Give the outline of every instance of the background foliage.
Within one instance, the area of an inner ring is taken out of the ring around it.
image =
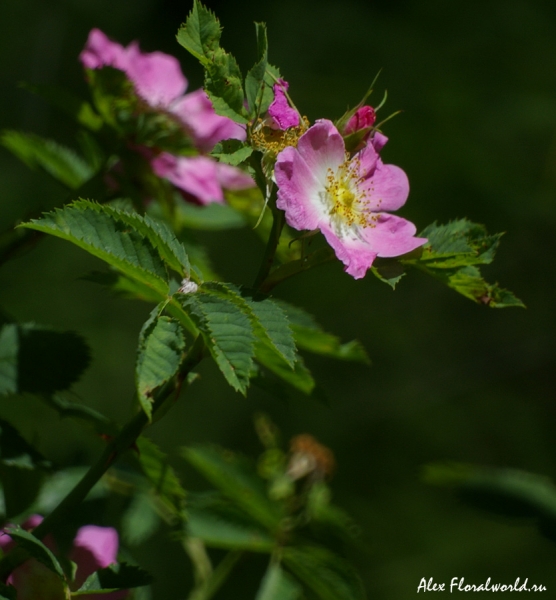
[[[255,56],[253,20],[268,22],[271,60],[289,81],[299,109],[310,117],[337,117],[359,100],[377,71],[383,68],[377,89],[388,88],[390,110],[404,110],[386,129],[392,141],[383,158],[406,169],[413,189],[402,214],[419,226],[464,215],[492,231],[507,231],[495,265],[484,270],[489,280],[498,280],[526,302],[528,311],[485,310],[414,271],[404,278],[395,293],[372,277],[355,282],[336,263],[309,273],[300,286],[295,279],[278,288],[279,297],[304,305],[327,330],[362,340],[373,361],[373,367],[307,358],[328,399],[328,407],[300,395],[281,404],[254,389],[246,399],[232,391],[213,367],[204,366],[202,386],[192,386],[185,401],[173,408],[173,415],[148,432],[165,452],[196,441],[211,441],[255,455],[261,451],[251,423],[254,411],[265,410],[280,427],[285,438],[308,431],[334,450],[340,467],[332,485],[337,503],[350,512],[362,528],[362,550],[353,556],[371,596],[385,600],[412,596],[422,576],[442,582],[461,575],[469,582],[514,581],[517,576],[554,587],[554,547],[524,520],[510,523],[463,506],[445,491],[424,485],[419,477],[422,464],[443,459],[520,469],[555,477],[553,382],[555,351],[554,288],[549,274],[556,243],[556,8],[547,0],[496,0],[459,4],[436,1],[241,1],[208,3],[225,26],[223,43],[243,65],[251,65]],[[0,9],[0,127],[22,129],[73,144],[72,134],[46,104],[16,86],[18,81],[61,84],[85,93],[77,57],[91,27],[98,26],[123,44],[138,38],[144,51],[159,49],[178,56],[194,90],[203,81],[200,67],[175,42],[174,35],[190,4],[156,1],[6,0]],[[135,349],[138,333],[150,310],[147,305],[119,300],[79,277],[99,266],[95,259],[57,239],[45,239],[40,250],[3,266],[0,303],[21,322],[32,321],[82,333],[93,348],[92,365],[76,388],[79,395],[117,421],[127,416],[133,392]],[[58,464],[80,466],[99,453],[101,443],[30,398],[2,404],[0,417],[19,424],[23,434]],[[39,171],[31,172],[8,153],[0,152],[0,225],[3,229],[24,212],[50,208],[66,192]],[[163,552],[168,537],[163,532],[135,550],[136,559],[154,560],[155,597],[182,598],[189,581],[182,551]],[[204,234],[225,279],[253,278],[251,257],[260,242],[251,231]],[[189,487],[203,488],[206,484],[174,452],[175,466]],[[118,506],[97,502],[95,520],[112,525]],[[242,570],[265,569],[264,560],[241,565],[232,578],[237,590],[242,584]]]

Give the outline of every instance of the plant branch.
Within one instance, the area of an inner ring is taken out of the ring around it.
[[[282,230],[285,223],[285,217],[284,212],[273,208],[273,222],[261,264],[257,275],[253,285],[253,289],[261,289],[262,284],[267,278],[274,263],[276,251],[278,246]]]
[[[67,514],[84,500],[93,487],[122,454],[132,447],[143,430],[149,423],[149,419],[145,412],[141,411],[134,416],[108,444],[99,458],[89,469],[85,475],[53,511],[33,531],[33,535],[40,539],[55,528],[62,521],[67,518]],[[161,387],[155,395],[153,403],[153,416],[172,394],[179,392],[190,371],[200,362],[204,354],[204,344],[200,334],[182,363],[178,376]],[[0,581],[4,581],[12,571],[29,557],[28,553],[20,547],[16,547],[13,551],[7,554],[0,562]]]

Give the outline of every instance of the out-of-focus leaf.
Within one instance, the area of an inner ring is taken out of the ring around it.
[[[183,456],[215,486],[236,505],[258,522],[273,531],[277,528],[282,517],[282,512],[280,506],[269,499],[266,493],[264,481],[256,475],[254,469],[247,465],[244,460],[230,453],[211,446],[195,446],[182,449]]]
[[[245,227],[245,220],[239,212],[227,205],[215,203],[210,204],[206,206],[196,206],[185,201],[177,202],[176,209],[176,218],[180,226],[193,229],[206,230],[221,230]]]
[[[283,563],[301,581],[314,592],[316,596],[322,600],[364,600],[366,596],[360,579],[355,571],[347,561],[338,555],[321,546],[296,546],[294,547],[284,547],[283,552]]]
[[[144,436],[140,436],[137,441],[137,445],[139,450],[139,462],[144,473],[152,486],[152,490],[155,495],[161,502],[170,515],[181,517],[186,493],[179,480],[174,470],[170,465],[167,455],[160,450],[153,442]]]
[[[46,473],[51,468],[51,464],[31,445],[25,440],[11,424],[0,418],[0,477],[5,508],[5,517],[10,518],[27,510],[35,500],[38,494]]]
[[[81,375],[88,365],[90,360],[89,348],[81,337],[73,332],[61,332],[48,328],[32,324],[13,324],[5,324],[0,331],[0,394],[31,393],[48,394],[69,388]]]
[[[338,337],[324,332],[320,326],[315,322],[314,318],[302,309],[282,301],[276,301],[284,310],[287,316],[290,321],[295,340],[298,347],[311,352],[338,359],[364,363],[369,364],[370,360],[364,348],[359,341],[355,340],[345,343],[341,343]]]
[[[181,363],[185,342],[181,327],[176,321],[168,317],[158,316],[159,308],[157,305],[143,327],[140,334],[136,370],[136,383],[138,398],[141,405],[148,417],[152,419],[152,403],[154,391],[175,376]]]
[[[259,346],[257,349],[257,360],[265,367],[285,382],[307,395],[311,394],[315,388],[315,382],[310,372],[305,365],[301,356],[297,356],[293,368],[279,355],[269,350],[267,346]]]
[[[63,580],[65,579],[63,570],[53,553],[37,538],[31,533],[22,529],[20,526],[10,526],[5,528],[5,532],[20,546],[24,548],[29,554],[40,562],[57,575]]]
[[[556,542],[556,485],[547,477],[519,470],[477,466],[458,463],[434,463],[424,466],[423,479],[427,483],[453,489],[463,501],[483,510],[500,515],[522,519],[531,519],[537,523],[542,534]]]
[[[73,190],[77,189],[86,181],[94,175],[93,168],[74,151],[55,142],[32,134],[5,130],[0,137],[0,143],[8,149],[31,168],[41,167],[57,180]]]
[[[17,592],[16,588],[11,585],[7,585],[4,583],[0,582],[0,600],[17,600]]]
[[[269,566],[263,578],[255,600],[296,600],[302,598],[302,589],[300,585],[282,569],[278,563],[272,561]]]
[[[152,500],[147,493],[141,492],[137,492],[133,497],[129,506],[122,517],[122,536],[125,543],[131,545],[136,545],[140,544],[149,538],[157,529],[161,521],[159,516],[153,506]]]

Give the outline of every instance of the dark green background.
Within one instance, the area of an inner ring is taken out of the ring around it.
[[[491,232],[506,231],[497,260],[485,273],[523,298],[528,310],[490,310],[472,303],[417,272],[409,274],[394,292],[370,276],[356,283],[337,264],[324,267],[278,288],[275,295],[303,304],[329,331],[363,340],[374,362],[372,368],[312,359],[308,361],[331,400],[328,407],[301,396],[284,405],[255,390],[245,399],[233,393],[213,367],[205,365],[202,378],[150,435],[168,452],[191,441],[213,441],[254,455],[260,450],[250,421],[255,410],[265,410],[281,427],[285,438],[308,431],[335,451],[340,467],[332,485],[337,503],[351,512],[361,526],[366,553],[354,554],[371,598],[386,600],[413,598],[422,576],[444,583],[457,576],[477,585],[487,579],[510,584],[517,577],[547,586],[547,598],[556,590],[555,547],[530,526],[497,520],[459,504],[450,494],[419,482],[420,465],[443,459],[519,468],[555,477],[555,337],[553,268],[556,237],[556,5],[550,0],[418,1],[240,0],[209,3],[225,27],[223,43],[247,67],[254,61],[254,19],[268,23],[271,61],[281,68],[297,106],[311,118],[336,118],[359,99],[381,67],[376,102],[386,87],[390,98],[384,112],[405,111],[386,126],[390,141],[382,156],[407,170],[413,191],[401,213],[419,226],[463,216],[485,224]],[[173,39],[191,4],[158,0],[3,0],[0,9],[0,127],[31,131],[73,143],[73,131],[50,107],[16,87],[18,81],[61,84],[85,94],[77,55],[94,25],[124,44],[138,38],[144,50],[163,50],[179,57],[193,89],[201,84],[200,68]],[[132,401],[134,352],[138,331],[151,307],[117,298],[78,277],[101,264],[63,241],[48,239],[32,252],[4,266],[1,274],[0,305],[21,321],[35,321],[81,332],[92,345],[95,362],[75,390],[85,401],[123,422]],[[2,401],[1,413],[58,464],[80,464],[95,458],[102,445],[83,427],[59,418],[33,399]],[[30,211],[60,202],[67,192],[39,172],[30,172],[5,150],[0,150],[1,228]],[[187,565],[179,547],[160,534],[135,552],[135,557],[156,574],[155,598],[170,600],[186,597]],[[224,275],[237,282],[253,279],[261,249],[252,231],[206,235],[214,262]],[[253,586],[238,592],[252,568],[263,568],[259,560],[245,566],[218,598],[252,597]],[[183,469],[185,483],[200,484],[195,475]]]

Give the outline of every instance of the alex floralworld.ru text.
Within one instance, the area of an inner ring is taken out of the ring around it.
[[[465,578],[453,577],[450,582],[448,590],[452,593],[456,591],[463,592],[473,592],[490,591],[494,592],[498,591],[503,592],[542,592],[547,591],[545,586],[541,585],[534,585],[528,586],[528,577],[522,584],[519,576],[513,584],[499,584],[501,583],[492,584],[490,576],[485,583],[478,584],[465,584]],[[435,583],[432,577],[428,579],[422,577],[417,588],[417,593],[422,592],[431,592],[448,591],[446,587],[447,583]]]

